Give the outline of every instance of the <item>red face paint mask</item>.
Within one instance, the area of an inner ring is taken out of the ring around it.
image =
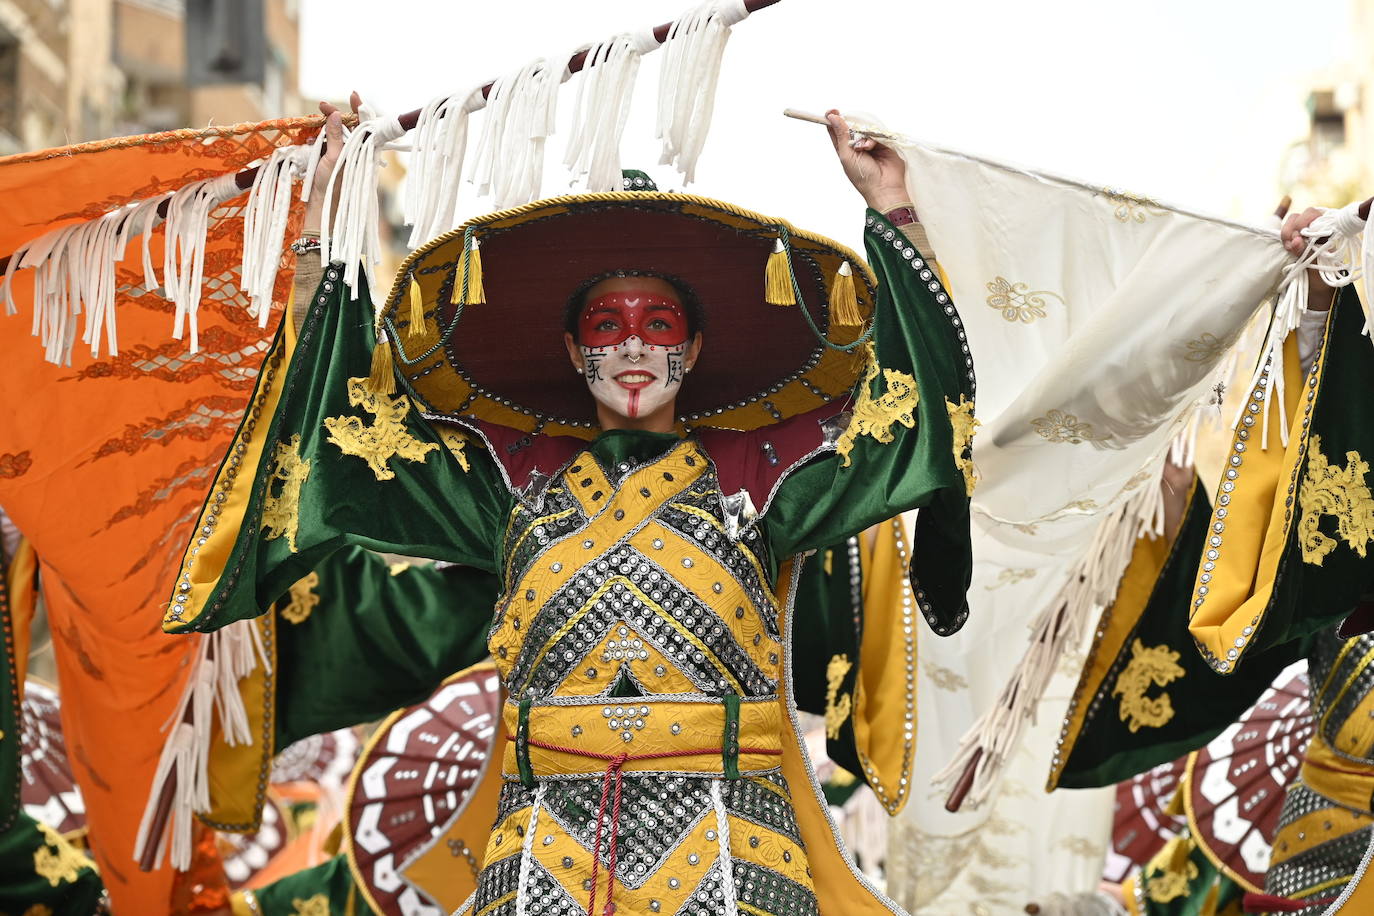
[[[684,343],[688,337],[686,316],[681,304],[654,292],[629,290],[604,294],[588,302],[578,322],[579,342],[583,347],[605,347],[619,345],[632,336],[638,336],[646,345],[675,346]]]

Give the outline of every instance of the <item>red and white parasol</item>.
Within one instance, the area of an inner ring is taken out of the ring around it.
[[[1194,841],[1213,862],[1250,892],[1261,893],[1287,786],[1298,775],[1304,751],[1315,727],[1310,714],[1309,687],[1305,661],[1286,668],[1252,708],[1202,749],[1190,755],[1187,768],[1189,787],[1185,800]]]
[[[451,677],[426,701],[392,714],[369,740],[353,773],[349,786],[347,818],[350,862],[375,910],[385,916],[442,916],[445,912],[400,874],[411,859],[420,856],[461,810],[481,777],[501,716],[501,683],[491,666],[478,666]]]

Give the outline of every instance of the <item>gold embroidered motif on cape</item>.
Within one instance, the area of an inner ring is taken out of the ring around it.
[[[393,457],[413,462],[424,462],[429,452],[439,449],[438,443],[421,443],[406,428],[404,420],[411,408],[410,399],[404,395],[393,397],[375,394],[368,390],[366,378],[350,378],[348,385],[349,403],[374,415],[373,423],[366,426],[361,418],[350,416],[330,417],[323,421],[329,432],[328,441],[335,445],[345,454],[359,457],[366,461],[378,480],[391,480],[395,475],[388,464]]]
[[[1324,560],[1338,545],[1338,541],[1318,529],[1322,519],[1328,516],[1336,518],[1338,536],[1361,557],[1366,556],[1368,543],[1374,539],[1374,497],[1365,479],[1371,465],[1355,451],[1347,451],[1346,466],[1332,465],[1321,451],[1321,436],[1313,435],[1311,442],[1307,468],[1299,494],[1301,517],[1298,524],[1303,562],[1320,566]]]

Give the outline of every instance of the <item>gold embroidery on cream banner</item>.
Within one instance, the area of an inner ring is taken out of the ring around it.
[[[1132,659],[1118,677],[1112,691],[1112,696],[1120,696],[1119,716],[1133,734],[1143,727],[1161,727],[1171,720],[1175,713],[1169,695],[1163,692],[1155,698],[1145,695],[1152,686],[1164,687],[1185,674],[1185,670],[1177,664],[1180,654],[1164,645],[1148,648],[1138,638],[1132,644]]]
[[[985,284],[990,293],[986,301],[988,306],[1001,312],[1005,321],[1029,324],[1047,315],[1048,302],[1045,297],[1054,297],[1062,306],[1065,302],[1061,295],[1048,290],[1030,290],[1028,284],[1022,282],[1012,283],[1000,275]]]
[[[1117,220],[1124,223],[1129,222],[1144,223],[1149,216],[1163,215],[1166,211],[1154,200],[1119,189],[1107,187],[1102,189],[1101,194],[1110,204],[1115,206],[1114,215]]]
[[[412,462],[424,462],[428,453],[439,448],[438,443],[421,443],[405,427],[404,420],[411,407],[408,397],[402,395],[395,397],[374,394],[366,388],[367,378],[350,378],[348,384],[349,403],[375,415],[373,425],[365,426],[361,418],[350,416],[326,418],[323,423],[329,431],[328,441],[334,444],[346,455],[354,455],[365,460],[378,480],[394,479],[395,475],[388,462],[393,456]]]
[[[1321,450],[1321,436],[1313,435],[1308,463],[1299,494],[1299,501],[1302,513],[1298,526],[1303,562],[1320,566],[1337,545],[1337,540],[1326,535],[1318,528],[1323,517],[1330,516],[1337,520],[1337,533],[1360,557],[1366,556],[1368,542],[1374,539],[1374,498],[1365,478],[1370,466],[1354,449],[1346,452],[1347,463],[1344,467],[1331,465]]]
[[[262,515],[262,525],[267,541],[285,536],[290,552],[297,552],[296,538],[299,526],[299,511],[301,490],[310,473],[311,461],[300,456],[300,435],[296,434],[287,442],[277,442],[273,455],[273,465],[263,502]],[[273,488],[280,482],[280,491],[274,495]]]
[[[1097,435],[1090,423],[1080,420],[1074,415],[1057,409],[1047,411],[1046,415],[1030,421],[1035,432],[1050,442],[1060,443],[1079,444],[1085,441],[1101,441],[1109,437]]]

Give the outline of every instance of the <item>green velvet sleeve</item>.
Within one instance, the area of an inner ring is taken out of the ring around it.
[[[370,912],[368,905],[361,899],[345,857],[339,854],[317,866],[296,872],[254,891],[258,909],[263,916],[299,916],[304,913],[319,914],[337,914]]]
[[[303,737],[378,719],[397,708],[424,700],[445,677],[487,657],[485,639],[499,587],[495,575],[467,567],[422,565],[393,566],[384,558],[357,547],[337,552],[279,602],[277,631],[278,711],[276,719],[278,749]]]
[[[493,573],[499,569],[500,538],[513,500],[496,465],[474,439],[463,441],[423,420],[405,394],[373,394],[367,386],[373,345],[372,308],[365,287],[355,298],[346,294],[339,264],[331,264],[305,314],[294,349],[273,378],[273,358],[287,346],[280,332],[263,370],[250,409],[210,493],[206,513],[212,513],[219,493],[228,493],[225,512],[202,516],[197,536],[211,535],[203,570],[192,571],[193,582],[209,581],[209,589],[197,585],[184,613],[170,613],[163,627],[174,632],[215,629],[235,620],[257,616],[336,551],[349,546],[446,561]],[[256,446],[261,457],[248,465]]]
[[[774,554],[784,556],[842,542],[848,537],[910,509],[921,508],[911,572],[933,606],[933,610],[947,630],[961,623],[971,571],[968,482],[955,450],[954,410],[971,414],[974,386],[972,363],[961,321],[939,278],[905,237],[879,214],[868,211],[866,239],[868,256],[880,283],[874,318],[874,339],[878,371],[861,382],[850,427],[840,442],[852,441],[851,449],[826,455],[797,470],[782,483],[764,518]],[[968,460],[967,447],[959,448],[960,461]],[[914,381],[915,397],[905,394]]]
[[[44,913],[53,916],[87,916],[97,911],[97,904],[103,893],[103,884],[91,860],[50,828],[21,812],[7,830],[0,832],[0,913],[13,914]]]

